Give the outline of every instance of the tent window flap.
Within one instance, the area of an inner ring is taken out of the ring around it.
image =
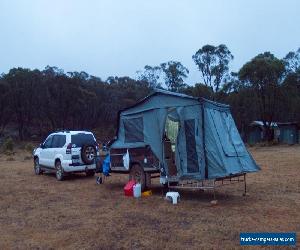
[[[227,156],[235,156],[233,157],[239,156],[248,155],[247,154],[246,150],[237,130],[234,122],[232,117],[229,113],[225,112],[220,112],[212,110],[210,113],[216,130],[224,152]]]
[[[123,120],[125,132],[125,143],[144,142],[144,136],[143,129],[144,131],[143,117],[137,117],[139,118],[135,118],[125,119]]]

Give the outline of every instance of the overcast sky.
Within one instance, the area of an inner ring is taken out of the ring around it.
[[[164,0],[25,0],[0,0],[0,72],[7,73],[11,67],[22,67],[43,69],[47,65],[60,67],[66,71],[85,71],[90,74],[100,77],[104,80],[111,75],[136,77],[136,71],[141,69],[146,65],[158,65],[163,62],[174,60],[181,62],[191,71],[187,83],[193,84],[200,81],[200,75],[192,59],[192,55],[201,47],[206,44],[218,45],[222,43],[227,45],[235,58],[231,65],[231,69],[236,71],[246,62],[259,53],[266,51],[270,51],[280,58],[284,57],[287,53],[300,47],[300,0]]]

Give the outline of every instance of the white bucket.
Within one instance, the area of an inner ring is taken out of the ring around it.
[[[133,188],[133,195],[136,199],[137,198],[141,197],[141,184],[138,183],[134,185]]]

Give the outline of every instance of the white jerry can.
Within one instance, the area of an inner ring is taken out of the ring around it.
[[[136,199],[137,198],[141,197],[141,185],[142,184],[138,183],[134,185],[133,188],[133,195]]]

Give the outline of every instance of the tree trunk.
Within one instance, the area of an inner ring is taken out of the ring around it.
[[[23,124],[20,124],[19,122],[18,129],[19,138],[22,142],[24,138],[23,133]]]

